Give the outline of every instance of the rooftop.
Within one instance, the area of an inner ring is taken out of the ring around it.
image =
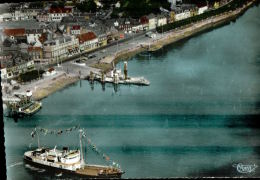
[[[71,13],[72,12],[72,8],[50,8],[49,11],[49,13]]]
[[[4,34],[8,36],[23,36],[25,33],[25,29],[24,28],[21,28],[17,29],[4,29]]]
[[[92,40],[96,38],[96,35],[92,32],[88,32],[83,34],[82,34],[78,36],[79,42],[82,43],[86,41],[88,41]]]

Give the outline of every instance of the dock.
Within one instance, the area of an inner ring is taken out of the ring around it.
[[[143,77],[129,77],[128,74],[127,67],[127,63],[125,60],[124,65],[124,74],[123,76],[120,69],[115,69],[115,68],[111,71],[109,73],[105,74],[102,72],[95,73],[91,71],[90,74],[86,79],[92,82],[95,81],[97,81],[103,83],[123,84],[127,84],[129,85],[131,84],[136,85],[149,86],[150,84],[150,82],[146,79]]]

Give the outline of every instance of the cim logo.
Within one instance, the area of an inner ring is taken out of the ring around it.
[[[255,164],[251,165],[247,164],[249,165],[245,165],[241,163],[237,164],[233,164],[233,167],[235,167],[239,173],[250,173],[255,171],[255,170],[258,166]]]

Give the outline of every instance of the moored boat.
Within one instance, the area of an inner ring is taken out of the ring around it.
[[[90,164],[86,164],[84,161],[82,147],[81,140],[82,142],[82,130],[80,130],[80,150],[71,150],[67,147],[65,147],[61,150],[56,149],[56,145],[53,149],[51,149],[44,147],[39,147],[34,150],[26,151],[24,154],[24,161],[29,164],[51,170],[58,174],[70,174],[84,177],[93,178],[121,178],[121,176],[124,172],[120,168],[111,166],[96,165]],[[39,143],[39,136],[38,138],[38,145]]]

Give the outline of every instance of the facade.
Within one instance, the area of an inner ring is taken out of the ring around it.
[[[80,25],[73,25],[70,30],[70,34],[73,35],[79,35],[81,33],[81,29]]]
[[[119,29],[118,30],[118,31],[122,31],[126,33],[132,31],[132,25],[129,19],[117,19],[114,23],[115,28]]]
[[[0,14],[0,22],[11,21],[12,19],[12,14],[10,13],[2,13],[4,14]]]
[[[43,49],[40,47],[29,46],[27,50],[28,52],[28,53],[32,59],[33,60],[38,60],[43,58]]]
[[[167,24],[167,19],[164,15],[160,15],[158,16],[157,17],[157,26],[162,26]]]
[[[33,60],[29,60],[31,61],[24,62],[14,66],[7,67],[1,68],[1,78],[6,79],[8,79],[16,77],[23,73],[30,71],[35,69],[34,61]]]
[[[107,38],[106,34],[100,34],[98,37],[98,46],[101,47],[107,45]]]
[[[48,41],[44,42],[43,51],[43,57],[44,59],[48,59],[50,63],[57,62],[69,56],[69,50],[77,49],[79,45],[78,39],[73,36],[63,36],[50,40],[46,40]]]
[[[142,30],[145,31],[149,29],[149,18],[148,20],[147,16],[142,16],[139,21],[142,26]]]
[[[80,51],[89,51],[98,47],[98,41],[99,43],[97,36],[92,32],[86,32],[88,33],[81,34],[77,37],[79,41],[79,45]]]
[[[25,30],[25,34],[27,38],[27,41],[30,45],[30,43],[34,43],[40,40],[38,39],[40,38],[42,33],[43,33],[43,29],[39,29],[41,28],[37,29],[27,29]]]
[[[36,19],[40,22],[47,22],[51,21],[49,14],[47,12],[45,13],[38,13],[36,17]]]
[[[155,29],[157,25],[157,19],[155,15],[153,14],[151,14],[147,17],[149,21],[149,30]]]
[[[199,7],[198,10],[198,15],[203,13],[208,10],[208,6],[202,6],[204,7]]]
[[[185,10],[185,11],[175,14],[175,21],[177,21],[185,19],[191,17],[191,14],[189,10]]]
[[[62,18],[67,16],[72,15],[72,8],[50,8],[49,11],[49,19],[50,21],[59,22],[63,19]]]

